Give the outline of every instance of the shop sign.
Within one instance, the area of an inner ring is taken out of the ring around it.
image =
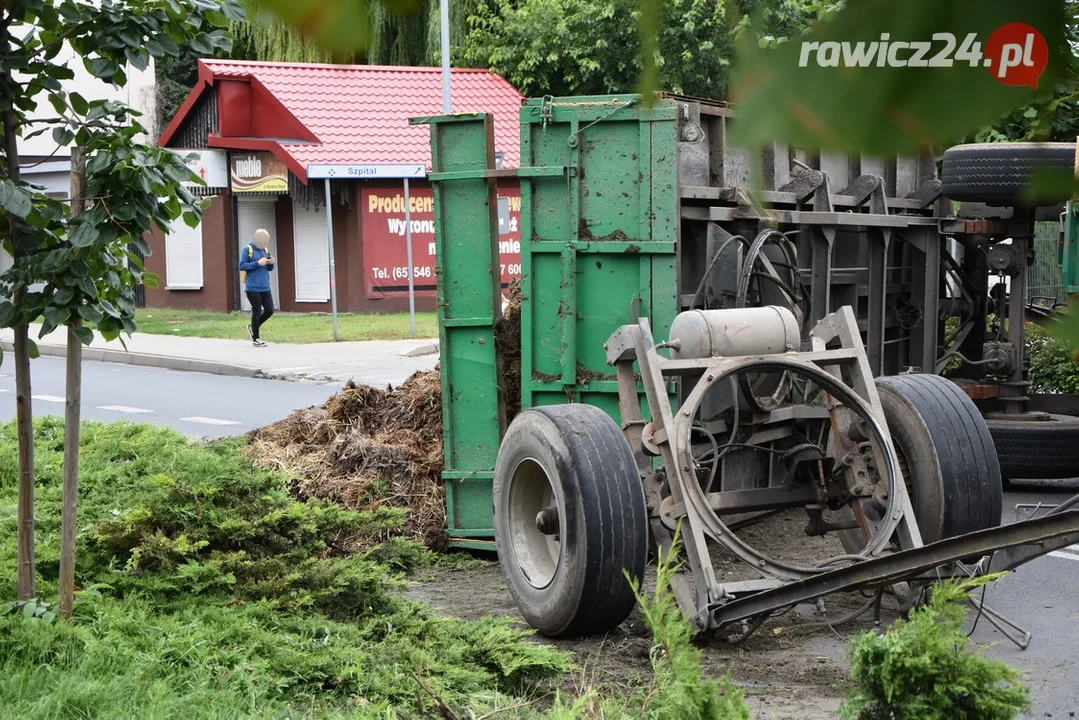
[[[288,191],[288,170],[284,162],[269,152],[260,151],[256,152],[234,152],[232,156],[231,179],[232,191],[236,193],[263,192],[284,193]]]
[[[408,271],[404,195],[401,183],[386,184],[365,183],[361,190],[362,236],[365,293],[368,299],[408,295]],[[413,262],[413,279],[417,297],[434,297],[436,293],[433,193],[432,188],[411,186],[410,191],[410,214]],[[499,187],[499,205],[506,213],[500,212],[499,231],[500,271],[503,286],[521,275],[520,191],[518,187]]]

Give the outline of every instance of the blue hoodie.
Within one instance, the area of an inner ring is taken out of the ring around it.
[[[263,266],[258,265],[258,260],[263,257],[269,257],[269,253],[263,250],[253,243],[250,243],[242,249],[238,269],[247,273],[244,284],[244,290],[250,292],[267,292],[271,291],[269,272],[274,270],[274,263]]]

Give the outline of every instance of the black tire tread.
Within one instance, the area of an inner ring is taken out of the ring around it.
[[[638,580],[642,579],[648,556],[646,511],[643,488],[632,452],[620,428],[605,412],[591,405],[575,404],[542,406],[524,412],[513,421],[517,424],[528,414],[538,414],[551,424],[565,443],[574,477],[563,481],[563,492],[568,495],[573,484],[580,496],[580,512],[584,513],[584,581],[570,621],[557,628],[541,628],[541,632],[552,637],[574,637],[606,632],[622,623],[634,609],[636,598],[624,572]],[[507,577],[509,587],[519,605],[523,602],[514,591],[514,579]]]
[[[933,438],[943,477],[945,506],[943,538],[950,537],[997,526],[1001,519],[1003,500],[1002,481],[993,439],[983,418],[970,398],[955,384],[940,376],[927,374],[913,374],[878,378],[877,383],[894,389],[909,399],[921,416]]]
[[[1074,168],[1076,146],[1071,143],[979,143],[954,146],[943,153],[941,169],[942,193],[951,199],[994,203],[1015,204],[1022,202],[1022,197],[1036,168],[1043,167],[1064,169],[1070,171]],[[1062,195],[1061,201],[1068,199]]]
[[[988,425],[994,439],[1003,477],[1009,480],[1034,479],[1065,479],[1079,476],[1079,419],[1066,416],[1055,416],[1056,421],[1026,422],[989,420]]]

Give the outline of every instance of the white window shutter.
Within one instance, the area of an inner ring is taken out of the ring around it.
[[[326,207],[306,208],[298,202],[293,207],[294,227],[295,276],[295,296],[297,302],[327,302],[330,298],[329,265],[329,255],[327,241]]]
[[[195,228],[189,227],[181,217],[172,222],[171,232],[165,237],[166,273],[166,288],[170,290],[200,290],[203,286],[203,238],[201,221]]]

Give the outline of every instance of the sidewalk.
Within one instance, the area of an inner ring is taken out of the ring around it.
[[[118,340],[107,342],[96,333],[92,345],[83,347],[84,360],[124,363],[178,370],[251,377],[342,382],[352,379],[359,383],[380,386],[400,383],[415,371],[432,369],[439,361],[437,341],[429,339],[301,344],[272,344],[262,348],[253,347],[250,342],[237,340],[197,338],[137,333],[126,339],[127,351]],[[66,355],[66,328],[60,328],[39,340],[40,325],[30,325],[30,338],[36,341],[42,355],[62,356]],[[11,351],[13,332],[0,329],[0,340],[6,353]]]

